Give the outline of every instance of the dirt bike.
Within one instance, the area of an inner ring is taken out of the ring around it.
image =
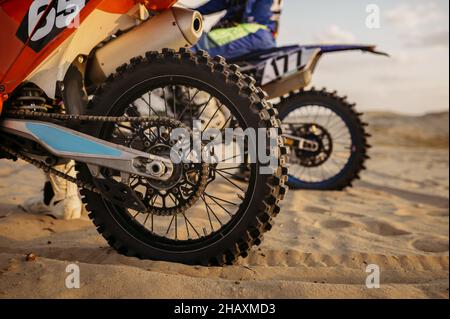
[[[262,234],[271,229],[274,217],[280,212],[279,204],[287,190],[286,149],[281,138],[257,137],[267,143],[256,143],[254,136],[246,137],[243,153],[247,153],[252,145],[262,152],[274,151],[280,159],[268,175],[260,170],[267,164],[257,161],[246,164],[250,172],[249,183],[239,183],[230,179],[229,172],[233,167],[223,161],[211,163],[202,160],[185,162],[173,157],[172,147],[178,142],[171,134],[180,129],[188,133],[188,141],[194,140],[195,129],[205,131],[211,122],[220,123],[222,129],[265,129],[280,132],[281,123],[274,108],[266,101],[264,92],[253,85],[247,76],[220,58],[212,58],[205,52],[193,53],[187,49],[201,37],[203,27],[201,14],[176,6],[175,0],[132,1],[126,0],[28,0],[22,1],[0,0],[0,98],[0,156],[12,160],[21,159],[47,172],[79,185],[82,199],[97,229],[114,249],[127,256],[193,264],[220,265],[233,263],[239,256],[245,257],[252,246],[261,244]],[[77,177],[55,170],[55,165],[76,160]],[[202,105],[193,107],[198,97],[208,97]],[[203,137],[199,143],[200,151],[208,151]],[[178,100],[176,92],[182,92],[188,99]],[[201,126],[194,128],[195,119]]]
[[[352,185],[355,179],[360,179],[360,173],[364,168],[365,160],[369,158],[367,152],[370,147],[368,140],[369,135],[366,130],[367,124],[362,121],[361,114],[356,111],[355,105],[348,102],[346,97],[339,97],[336,92],[329,92],[325,90],[305,89],[311,82],[313,73],[321,57],[327,53],[347,51],[360,51],[384,55],[388,54],[376,51],[375,46],[353,45],[314,45],[312,46],[291,46],[277,48],[255,53],[229,61],[240,66],[243,72],[252,76],[256,79],[256,84],[262,87],[268,94],[271,99],[279,99],[280,103],[276,104],[285,130],[286,143],[291,150],[288,184],[290,188],[299,189],[324,190],[342,190]],[[245,169],[236,177],[245,178]]]

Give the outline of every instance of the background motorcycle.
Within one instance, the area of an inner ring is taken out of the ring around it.
[[[115,250],[129,256],[204,265],[231,263],[240,256],[246,256],[251,246],[260,244],[263,233],[271,229],[274,216],[279,212],[279,202],[284,196],[287,170],[284,164],[285,149],[279,140],[275,149],[281,160],[272,175],[260,175],[261,163],[250,164],[250,183],[238,184],[228,177],[229,167],[220,163],[213,165],[204,162],[179,164],[168,156],[173,145],[170,135],[173,130],[187,127],[180,119],[188,115],[191,123],[202,116],[185,100],[181,113],[172,112],[172,105],[180,105],[180,101],[165,99],[166,93],[180,91],[210,97],[201,109],[203,114],[215,114],[214,108],[219,108],[229,117],[221,129],[226,129],[232,122],[235,128],[280,128],[280,122],[261,90],[250,84],[246,76],[220,58],[211,59],[205,51],[193,54],[188,49],[155,51],[164,48],[191,47],[202,35],[202,18],[197,12],[177,7],[174,0],[133,1],[125,0],[26,0],[22,1],[0,0],[0,36],[3,46],[0,52],[0,110],[3,114],[0,123],[0,157],[24,160],[47,172],[78,184],[84,202],[97,229]],[[75,159],[78,173],[76,178],[54,169],[53,165]],[[152,99],[161,96],[162,91],[163,108],[155,111]],[[206,130],[212,120],[203,118],[202,130]],[[250,138],[246,146],[258,144]]]
[[[266,91],[271,99],[279,98],[280,102],[276,105],[285,130],[286,144],[291,148],[289,176],[288,185],[292,188],[324,190],[341,190],[352,185],[352,182],[360,177],[360,173],[365,167],[363,162],[370,157],[366,154],[370,146],[367,140],[369,135],[366,131],[367,124],[362,121],[361,114],[356,111],[355,105],[348,102],[346,97],[340,97],[334,92],[329,92],[324,89],[319,91],[315,89],[305,90],[312,80],[312,76],[321,57],[327,53],[347,51],[361,51],[376,54],[387,55],[384,53],[376,51],[374,46],[352,45],[338,45],[314,46],[291,46],[272,49],[238,58],[228,62],[238,64],[244,73],[251,75],[256,79],[256,83]]]

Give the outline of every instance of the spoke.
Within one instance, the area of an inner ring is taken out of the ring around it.
[[[170,193],[168,196],[173,202],[174,205],[177,206],[178,206],[179,200],[174,195]]]
[[[312,182],[311,170],[313,169],[311,169],[307,170],[307,171],[309,179],[309,180],[307,181]]]
[[[338,130],[335,130],[329,132],[332,133],[330,132],[334,133],[331,135],[336,136],[340,136],[339,134],[347,132],[349,132],[348,127],[344,125],[343,127]]]
[[[232,118],[234,116],[230,116],[224,124],[220,130],[222,132],[223,132],[228,124],[228,123]]]
[[[211,94],[210,97],[206,103],[201,106],[199,106],[199,110],[201,109],[200,115],[199,113],[196,117],[199,118],[201,117],[211,101],[212,101],[213,97]]]
[[[205,131],[211,123],[212,122],[214,118],[220,110],[220,109],[222,106],[223,105],[219,105],[216,110],[210,118],[207,124],[202,131],[203,134]]]
[[[336,126],[341,125],[346,126],[346,125],[342,120],[340,117],[336,117],[337,119],[337,120],[334,124],[332,121],[333,125],[328,126],[327,129],[329,131],[333,130],[331,129],[336,127],[338,127]]]
[[[219,171],[224,171],[236,169],[238,169],[242,166],[238,166],[234,167],[232,167],[217,169],[217,168],[214,170]]]
[[[231,205],[238,206],[240,205],[235,203],[234,203],[230,201],[225,200],[212,195],[208,193],[205,193],[205,195],[213,199],[215,199],[226,203]]]
[[[172,86],[173,96],[173,106],[174,118],[177,118],[176,103],[176,86],[174,85]]]
[[[331,158],[330,157],[331,162],[340,170],[338,171],[341,171],[343,167],[343,165],[340,165],[335,159]]]
[[[233,217],[233,214],[231,213],[219,203],[214,198],[210,197],[213,201],[215,203],[221,208],[229,215],[231,216],[229,217]]]
[[[323,165],[322,165],[318,168],[320,168],[320,170],[322,181],[325,180],[325,177]]]
[[[207,202],[205,197],[202,194],[201,198],[204,202],[207,208],[209,208],[210,211],[220,224],[222,228],[223,224],[221,220],[220,220],[211,208]]]
[[[326,167],[327,167],[326,163],[323,164],[325,165],[321,165],[321,169],[322,169],[324,173],[324,178],[323,176],[324,180],[325,180],[330,178],[330,172],[328,171]],[[332,177],[334,174],[331,175]],[[326,176],[326,179],[325,178]]]
[[[211,218],[210,211],[209,213],[209,208],[206,202],[207,201],[204,201],[206,210],[210,225],[212,232],[214,232],[214,229],[213,224]]]
[[[191,100],[190,93],[189,89],[188,88],[189,98],[189,106],[188,106],[190,110],[191,121],[193,121],[194,117],[192,105],[192,103],[194,100],[196,96],[200,91],[197,88],[195,94],[193,96]]]
[[[246,192],[239,186],[232,181],[228,178],[226,176],[222,175],[222,173],[218,171],[215,172],[218,174],[226,180],[231,184],[240,190],[244,193]]]
[[[337,151],[333,152],[333,156],[334,155],[341,157],[349,157],[350,153],[347,151]]]
[[[193,99],[195,98],[196,94],[200,93],[199,92],[198,88],[192,99],[191,100],[191,96],[190,90],[189,88],[185,88],[187,89],[188,99],[188,106],[183,108],[180,113],[178,117],[177,118],[178,121],[181,121],[183,116],[189,108],[192,121],[193,118],[192,107],[191,107]],[[183,91],[182,89],[181,87],[181,91]]]
[[[235,174],[225,171],[214,169],[217,173],[218,171],[229,176],[234,177],[235,175]]]
[[[185,215],[183,213],[183,215],[185,222],[186,230],[188,239],[190,239],[190,233],[187,220]]]
[[[195,232],[197,234],[198,238],[201,238],[201,236],[196,229],[192,224],[188,218],[186,216],[184,212],[180,213],[184,216],[185,220],[191,227]]]
[[[317,123],[317,119],[318,119],[321,108],[319,107],[317,107],[316,116],[315,114],[314,121],[312,122]]]
[[[165,91],[166,87],[161,88],[163,89],[163,96],[165,108],[165,116],[168,117],[168,105],[166,96],[166,92]]]
[[[344,145],[350,147],[351,147],[351,143],[348,142],[346,143],[342,141],[333,141],[333,145]]]
[[[325,125],[325,127],[329,127],[328,126],[330,123],[331,119],[335,116],[334,112],[333,112],[330,110],[329,109],[330,115],[329,113],[328,119]]]
[[[189,88],[187,88],[188,98],[189,101],[188,106],[183,108],[177,118],[178,121],[181,121],[181,119],[188,109],[190,109],[189,110],[191,114],[191,121],[192,119],[192,110],[191,103],[192,105],[191,95],[191,91],[190,93]],[[183,91],[182,87],[181,90],[182,91]],[[197,93],[199,92],[197,89]],[[195,98],[195,95],[194,96]]]
[[[148,213],[144,221],[143,226],[145,226],[148,220],[148,218],[149,218],[151,214]]]
[[[150,92],[148,93],[147,93],[149,97],[149,102],[147,102],[143,97],[139,98],[145,102],[143,103],[146,103],[149,109],[149,116],[151,116],[151,112],[155,113],[156,116],[159,117],[159,115],[154,109],[151,105],[151,92]]]
[[[159,135],[155,134],[151,128],[148,128],[149,133],[158,141],[161,142]],[[151,142],[145,134],[144,133],[145,138]]]
[[[244,154],[239,154],[229,158],[223,160],[217,163],[223,163],[236,158],[240,156],[247,155],[248,155],[248,151],[245,151]]]
[[[171,227],[175,218],[175,216],[173,216],[171,220],[168,228],[166,232],[166,235],[168,235]]]
[[[176,214],[174,215],[175,219],[175,240],[178,240],[178,217],[177,219],[178,215]]]
[[[233,189],[231,198],[215,196],[213,191],[209,194],[205,192],[201,195],[197,204],[200,208],[198,221],[196,215],[192,216],[186,212],[170,215],[161,214],[157,211],[174,209],[184,203],[195,191],[194,184],[187,182],[182,186],[177,187],[178,192],[156,190],[144,179],[132,174],[128,174],[126,182],[131,188],[144,194],[143,201],[147,208],[143,211],[128,209],[130,215],[149,232],[168,240],[184,241],[202,239],[217,231],[229,221],[242,204],[243,196],[247,191],[248,186],[231,178],[233,171],[237,172],[242,167],[237,160],[232,164],[233,159],[239,159],[247,160],[250,151],[241,150],[226,155],[231,157],[223,160],[214,168],[210,169],[210,176],[208,180],[208,186],[217,176],[222,187]],[[113,137],[121,144],[131,146],[142,152],[148,152],[151,145],[158,143],[170,145],[165,132],[170,132],[173,128],[162,130],[158,127],[153,127],[149,124],[130,121],[129,117],[148,116],[155,119],[169,116],[182,122],[189,122],[189,113],[193,121],[196,115],[202,120],[202,132],[217,126],[223,136],[228,127],[235,128],[240,126],[233,112],[226,109],[226,105],[221,103],[216,94],[173,82],[152,88],[147,87],[140,97],[135,97],[132,103],[123,105],[125,109],[122,113],[126,120],[111,126],[110,130],[115,129]],[[114,180],[121,178],[125,181],[125,176],[121,176],[116,172],[109,169]],[[167,126],[161,123],[161,129]],[[236,141],[232,139],[230,147]],[[220,117],[221,123],[216,125]],[[203,215],[204,208],[207,216]],[[184,192],[184,187],[189,190]]]
[[[338,140],[347,135],[349,135],[348,131],[343,131],[343,133],[339,134],[341,135],[335,136],[334,135],[333,140]]]
[[[154,216],[155,215],[151,214],[151,231],[154,232]]]
[[[303,173],[306,169],[306,167],[305,166],[301,166],[301,168],[299,174],[300,179],[303,175]]]

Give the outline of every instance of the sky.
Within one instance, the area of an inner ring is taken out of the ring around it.
[[[284,4],[278,41],[278,45],[329,43],[349,43],[376,44],[379,49],[390,54],[390,58],[359,53],[359,52],[331,54],[323,57],[313,78],[313,85],[318,88],[325,87],[331,90],[336,90],[358,104],[358,109],[362,111],[389,111],[414,115],[449,110],[449,0],[284,0]],[[375,10],[379,10],[379,25],[367,27],[367,19],[375,16],[369,14],[375,12],[372,5],[376,5]],[[206,2],[199,0],[184,0],[180,3],[192,6]]]

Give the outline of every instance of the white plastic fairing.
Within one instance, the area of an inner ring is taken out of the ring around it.
[[[125,30],[136,25],[136,19],[129,15],[110,13],[95,9],[83,22],[70,37],[69,37],[46,59],[29,75],[26,81],[34,83],[42,89],[51,98],[55,98],[56,87],[56,83],[63,80],[68,69],[75,59],[81,55],[89,55],[92,50],[100,43],[120,30]]]

